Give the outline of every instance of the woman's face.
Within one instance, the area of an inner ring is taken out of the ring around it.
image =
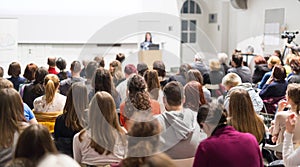
[[[148,32],[146,35],[146,40],[149,41],[150,41],[151,37],[151,36]]]
[[[109,70],[110,72],[114,72],[115,68],[116,67],[110,66]]]

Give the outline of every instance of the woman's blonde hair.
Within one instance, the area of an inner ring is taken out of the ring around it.
[[[56,93],[60,83],[60,81],[57,75],[53,74],[50,74],[46,75],[46,76],[44,80],[45,89],[46,103],[49,104],[53,102],[55,96],[55,92]]]
[[[234,73],[229,73],[223,77],[222,81],[222,85],[232,87],[236,86],[242,83],[242,82],[241,78],[236,74]]]
[[[265,130],[263,121],[261,120],[255,112],[254,109],[251,99],[247,91],[242,89],[236,89],[230,93],[229,110],[230,124],[238,131],[243,132],[247,132],[253,134],[256,138],[258,142],[261,142],[264,136]]]
[[[272,67],[276,65],[281,65],[281,61],[279,57],[275,56],[271,56],[268,60],[267,63],[271,65]]]

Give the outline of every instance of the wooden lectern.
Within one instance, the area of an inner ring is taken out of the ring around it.
[[[148,68],[151,69],[152,69],[153,63],[154,61],[159,60],[161,61],[162,59],[162,54],[161,50],[141,50],[140,52],[139,50],[138,57],[138,61],[139,63],[143,63],[147,64]]]

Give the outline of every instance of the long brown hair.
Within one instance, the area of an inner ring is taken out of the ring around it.
[[[95,92],[101,91],[105,91],[112,95],[114,97],[118,97],[117,92],[113,83],[112,77],[109,71],[101,67],[95,71],[95,76],[93,77],[92,84],[93,88],[94,86]]]
[[[94,150],[100,154],[106,153],[106,155],[110,154],[113,151],[118,137],[125,143],[124,136],[123,137],[124,132],[119,124],[114,101],[111,95],[105,91],[101,91],[96,93],[92,99],[90,103],[89,110],[89,129],[88,129],[91,133],[91,143],[90,145]],[[81,136],[87,130],[82,130],[79,136],[80,141],[82,141]]]
[[[19,123],[23,121],[25,122],[23,105],[22,100],[19,94],[15,89],[11,88],[3,88],[1,89],[0,90],[0,133],[1,131],[0,140],[0,148],[6,148],[12,146],[14,139],[14,134],[20,130]]]
[[[296,112],[297,115],[299,115],[300,109],[300,84],[294,83],[291,84],[289,84],[287,88],[287,95],[290,100],[293,100],[291,101],[295,104],[292,105],[296,105],[296,111],[293,112]]]
[[[37,124],[33,124],[25,129],[21,134],[18,140],[18,141],[15,152],[14,158],[27,158],[31,160],[34,164],[37,164],[42,157],[48,153],[57,153],[57,149],[56,148],[49,132],[47,128],[42,125]]]
[[[50,74],[46,75],[46,76],[44,80],[45,89],[46,103],[49,104],[53,102],[55,95],[55,94],[57,91],[58,87],[60,83],[60,81],[57,75],[53,74]]]
[[[84,110],[88,108],[88,99],[87,90],[86,86],[82,83],[78,82],[73,84],[68,92],[66,102],[64,107],[65,123],[66,127],[70,128],[74,131],[79,131],[83,129],[83,114]]]
[[[147,90],[151,96],[151,98],[157,100],[159,95],[160,85],[159,79],[158,78],[158,74],[156,70],[147,70],[144,75],[144,78],[147,84]]]
[[[265,131],[264,124],[263,122],[258,116],[255,112],[253,106],[251,99],[247,91],[245,90],[240,89],[236,89],[230,93],[229,110],[230,124],[238,131],[243,132],[247,132],[253,134],[256,138],[259,143],[263,138]]]
[[[187,83],[184,88],[185,98],[185,102],[182,107],[189,108],[194,111],[198,111],[199,107],[204,104],[206,104],[206,102],[202,87],[202,86],[199,82],[195,81],[191,81]]]

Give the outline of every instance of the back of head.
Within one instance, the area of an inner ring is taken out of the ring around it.
[[[235,63],[236,67],[241,67],[243,63],[243,56],[240,54],[233,54],[232,57],[232,61]]]
[[[138,63],[137,66],[137,70],[139,75],[144,76],[144,74],[148,69],[148,68],[147,64],[143,63]]]
[[[165,77],[166,76],[165,65],[163,62],[164,61],[162,61],[156,60],[158,61],[154,61],[153,64],[153,69],[157,71],[158,72],[158,76],[163,77]]]
[[[81,70],[81,63],[78,61],[74,61],[71,63],[71,67],[70,70],[74,73],[79,73]]]
[[[13,62],[9,65],[8,74],[9,75],[13,77],[18,77],[21,73],[21,67],[19,63],[17,62]]]
[[[38,83],[43,84],[44,82],[44,78],[45,80],[46,75],[48,75],[48,70],[47,69],[43,67],[39,67],[36,72],[35,75],[35,83]]]
[[[34,164],[37,164],[42,157],[48,153],[56,153],[57,151],[48,129],[42,125],[37,124],[33,124],[26,128],[21,134],[18,140],[18,141],[15,152],[15,158],[27,158],[31,160]]]
[[[285,82],[286,75],[286,71],[284,67],[280,65],[275,65],[273,69],[273,70],[272,74],[275,81],[280,82]]]
[[[0,65],[0,77],[2,78],[4,74],[4,70]]]
[[[0,129],[1,133],[0,138],[0,147],[2,148],[6,148],[12,146],[15,132],[19,132],[19,122],[25,121],[24,114],[24,112],[22,100],[18,92],[13,88],[1,88],[0,91]]]
[[[267,61],[270,66],[272,67],[276,65],[280,65],[281,63],[281,61],[279,57],[275,56],[271,56],[268,60],[269,61]]]
[[[193,81],[191,81],[186,84],[184,88],[185,98],[185,103],[182,105],[186,108],[189,108],[194,111],[198,111],[199,107],[204,104],[206,104],[206,102],[203,91],[202,86],[199,82]]]
[[[199,52],[200,53],[196,53],[194,57],[194,59],[195,61],[202,62],[204,58],[204,55],[203,54]]]
[[[299,114],[300,110],[300,84],[294,83],[290,84],[289,84],[287,88],[287,96],[297,107],[297,114]]]
[[[95,60],[98,64],[98,67],[103,67],[104,69],[105,65],[105,62],[103,57],[101,56],[98,56],[94,57],[94,62]]]
[[[203,85],[203,77],[200,71],[196,69],[190,69],[187,74],[187,79],[186,77],[187,82],[192,81],[196,81]]]
[[[87,80],[88,79],[91,79],[93,76],[95,72],[98,67],[98,65],[96,61],[90,61],[87,66],[85,71],[86,75]]]
[[[199,109],[197,115],[197,121],[201,128],[203,126],[200,124],[205,123],[210,125],[213,127],[218,125],[221,124],[227,123],[227,118],[226,111],[223,106],[215,101],[211,102],[212,103],[202,105]]]
[[[290,65],[292,59],[299,57],[294,54],[287,54],[286,57],[285,63],[286,65]]]
[[[27,80],[31,81],[35,79],[35,74],[38,68],[37,65],[33,64],[35,63],[31,63],[27,65],[25,69],[23,77],[24,76]]]
[[[118,53],[116,56],[116,60],[120,62],[121,64],[125,59],[125,55],[122,53]]]
[[[226,87],[233,87],[238,85],[242,83],[242,80],[241,79],[237,74],[233,73],[229,73],[223,77],[222,81],[222,85],[224,85]]]
[[[290,61],[290,63],[289,63],[292,70],[297,74],[299,74],[300,72],[300,57],[293,57]]]
[[[50,67],[55,67],[56,65],[56,57],[49,57],[47,63]]]
[[[218,56],[217,54],[220,63],[223,64],[228,64],[228,55],[225,53],[218,53]]]
[[[76,167],[80,167],[80,165],[73,159],[71,157],[64,154],[48,154],[38,163],[37,167],[71,167],[69,166]]]
[[[0,89],[9,88],[13,88],[13,83],[10,81],[4,78],[0,78]]]
[[[173,82],[170,82],[165,86],[163,90],[165,98],[166,98],[166,102],[167,102],[169,106],[180,106],[182,104],[184,96],[183,88],[181,84],[182,83],[180,83],[176,81],[171,81]]]
[[[60,83],[58,76],[54,74],[50,74],[46,75],[46,76],[44,80],[45,89],[45,93],[46,99],[47,104],[52,103],[55,96],[55,94],[57,90]]]
[[[221,66],[219,61],[217,60],[213,60],[213,59],[209,61],[209,66],[211,71],[217,71],[221,69]]]
[[[95,76],[93,77],[92,84],[95,90],[95,92],[101,91],[105,91],[111,94],[112,94],[114,88],[111,75],[109,71],[101,67],[97,69],[95,73]]]
[[[147,84],[148,93],[149,92],[150,92],[154,89],[159,89],[160,87],[159,79],[158,78],[158,74],[156,70],[147,70],[145,73],[144,77]]]
[[[257,65],[262,64],[266,64],[267,63],[264,57],[260,55],[258,55],[254,57],[254,63]]]
[[[129,64],[125,66],[124,71],[125,74],[130,75],[135,73],[136,75],[137,71],[136,67],[132,64]]]
[[[66,64],[66,62],[63,58],[59,57],[56,61],[56,65],[59,70],[62,71],[66,69],[67,62]]]
[[[188,64],[182,64],[179,69],[179,74],[184,75],[182,76],[186,77],[187,73],[192,67]]]

